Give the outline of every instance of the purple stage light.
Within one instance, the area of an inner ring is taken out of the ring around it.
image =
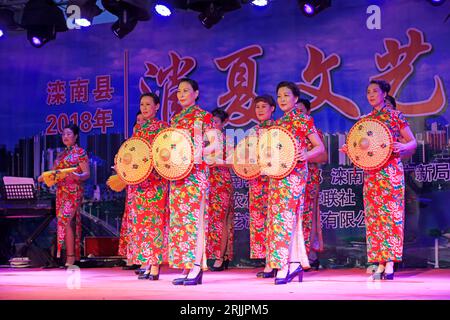
[[[3,30],[0,29],[0,36],[1,38],[4,34]]]
[[[314,8],[311,4],[305,3],[307,4],[304,4],[303,8],[304,12],[308,15],[313,15],[314,13]]]
[[[160,15],[166,17],[170,16],[172,12],[171,11],[166,5],[160,4],[156,4],[155,7],[155,11]]]
[[[446,0],[427,0],[434,6],[438,6],[442,5],[445,1]]]
[[[87,19],[83,18],[79,19],[75,19],[75,23],[80,26],[85,27],[87,27],[91,26],[91,22]]]
[[[252,3],[253,5],[261,7],[269,5],[268,4],[268,0],[256,0],[252,1]]]
[[[32,43],[36,46],[40,46],[42,43],[42,41],[37,37],[33,37],[32,39]]]

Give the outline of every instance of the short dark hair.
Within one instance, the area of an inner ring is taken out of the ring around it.
[[[396,107],[397,107],[395,98],[389,95],[387,95],[385,99],[389,101],[395,111]]]
[[[181,83],[186,82],[190,84],[194,91],[198,91],[199,90],[199,86],[197,82],[197,81],[194,80],[189,78],[183,78],[179,80],[178,85],[178,87]],[[199,99],[199,96],[197,96],[196,101]]]
[[[256,103],[260,102],[264,102],[276,108],[276,103],[274,99],[271,95],[267,94],[262,94],[264,95],[260,95],[254,98],[254,103],[256,106]]]
[[[228,119],[229,115],[224,109],[220,108],[216,108],[211,112],[214,117],[217,117],[221,119],[222,123],[225,122],[226,119]]]
[[[389,94],[390,89],[391,91],[391,86],[387,81],[383,80],[371,80],[369,84],[377,84],[382,91],[384,93]]]
[[[79,127],[75,124],[68,124],[63,128],[66,129],[70,129],[73,133],[74,135],[78,135],[79,137]]]
[[[307,111],[310,111],[311,109],[311,104],[309,100],[305,99],[299,99],[298,103],[300,103],[304,105]]]
[[[190,84],[194,91],[195,91],[199,90],[199,86],[197,82],[197,81],[194,80],[189,78],[183,78],[179,80],[178,85],[178,87],[181,83],[186,82]]]
[[[150,93],[145,93],[141,94],[139,101],[143,100],[142,99],[142,98],[147,97],[151,97],[156,105],[160,103],[160,99],[159,96],[152,92],[148,92]]]
[[[276,91],[278,94],[278,90],[283,87],[285,87],[289,88],[295,97],[300,98],[301,91],[295,83],[288,81],[281,81],[283,82],[278,83]]]
[[[79,127],[75,124],[68,124],[63,128],[65,129],[69,129],[74,133],[72,134],[77,135],[77,137],[76,142],[79,143],[80,136],[79,135]]]

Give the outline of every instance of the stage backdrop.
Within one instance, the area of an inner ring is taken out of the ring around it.
[[[81,145],[89,151],[92,176],[86,189],[86,199],[94,198],[94,185],[100,186],[100,205],[116,200],[123,205],[123,194],[113,194],[104,187],[115,153],[123,140],[130,136],[138,106],[138,97],[143,92],[156,91],[162,99],[160,117],[167,121],[180,109],[176,97],[176,84],[181,77],[195,78],[200,84],[200,106],[209,110],[221,105],[232,115],[226,127],[247,129],[255,125],[255,117],[251,109],[251,101],[258,94],[269,93],[276,97],[275,88],[279,81],[290,80],[299,84],[303,97],[311,99],[315,124],[325,132],[325,142],[329,156],[328,163],[322,167],[321,217],[326,250],[321,256],[323,263],[331,267],[350,265],[365,265],[365,236],[362,197],[363,172],[353,169],[346,157],[338,152],[338,147],[344,143],[348,130],[360,116],[371,111],[365,92],[370,79],[385,79],[392,84],[391,94],[398,100],[398,107],[406,116],[417,138],[418,146],[416,154],[405,161],[407,182],[406,203],[405,265],[425,266],[434,260],[434,238],[438,238],[441,266],[450,261],[449,242],[434,229],[449,233],[450,219],[448,201],[450,197],[449,128],[448,94],[450,69],[450,40],[449,2],[440,7],[433,7],[426,0],[366,1],[333,1],[333,6],[313,18],[307,18],[300,13],[296,1],[272,1],[269,6],[261,9],[247,4],[237,11],[227,13],[222,21],[208,30],[199,23],[196,12],[176,11],[169,19],[155,16],[147,23],[139,23],[133,32],[120,41],[113,35],[108,24],[97,24],[92,27],[58,34],[57,39],[38,49],[31,47],[24,34],[5,37],[0,40],[0,174],[35,177],[52,166],[56,153],[62,147],[59,134],[68,122],[78,123],[82,132]],[[249,260],[249,228],[247,183],[235,177],[235,265],[247,266],[257,263]],[[86,210],[117,231],[120,226],[121,209],[106,211],[86,206]],[[282,114],[277,110],[276,119]]]

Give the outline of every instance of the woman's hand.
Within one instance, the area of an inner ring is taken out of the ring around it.
[[[76,181],[80,181],[81,179],[82,174],[79,174],[75,172],[72,172],[70,175],[70,179]]]
[[[343,154],[348,154],[348,148],[346,144],[345,144],[339,149],[338,149],[339,151],[345,153]]]
[[[308,154],[306,149],[302,149],[297,153],[296,160],[299,161],[307,161],[308,159]]]
[[[37,180],[39,182],[44,182],[43,175],[40,175]]]
[[[408,149],[404,143],[399,142],[395,142],[391,145],[393,145],[393,151],[396,153],[405,153],[403,152],[408,151]]]

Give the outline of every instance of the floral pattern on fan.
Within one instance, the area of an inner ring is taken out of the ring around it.
[[[150,143],[144,139],[139,137],[132,137],[124,142],[119,149],[115,161],[116,170],[118,175],[126,184],[131,185],[138,184],[146,180],[153,168],[151,149]]]
[[[354,124],[347,137],[348,156],[354,165],[364,170],[375,170],[381,168],[390,158],[393,148],[392,149],[393,138],[389,128],[382,122],[376,119],[371,119],[363,118]]]
[[[286,177],[294,168],[297,162],[298,145],[296,140],[288,130],[280,126],[273,126],[268,129],[263,131],[259,138],[258,146],[259,164],[261,169],[261,173],[272,178],[280,179]]]
[[[239,142],[235,148],[233,158],[233,169],[237,176],[243,179],[248,180],[254,179],[260,175],[260,168],[258,163],[257,154],[258,138],[255,136],[248,136],[239,141]]]
[[[176,180],[180,180],[188,176],[192,169],[194,164],[194,146],[191,139],[187,133],[180,129],[172,128],[166,128],[159,133],[155,138],[152,147],[152,151],[155,170],[164,178],[172,181]]]

